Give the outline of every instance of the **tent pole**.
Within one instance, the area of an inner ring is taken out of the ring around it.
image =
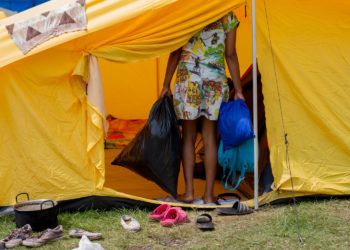
[[[157,85],[156,89],[157,93],[156,94],[156,98],[158,98],[160,94],[160,71],[159,67],[160,69],[160,64],[159,59],[160,58],[156,57],[156,77]]]
[[[256,51],[256,9],[255,0],[252,0],[252,52],[253,74],[253,114],[254,132],[255,136],[254,141],[254,209],[258,209],[259,204],[258,203],[258,163],[259,156],[258,155],[259,151],[258,142],[258,132],[257,105],[257,74]]]

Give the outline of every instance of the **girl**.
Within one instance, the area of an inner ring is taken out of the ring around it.
[[[216,122],[218,118],[221,103],[227,101],[229,97],[229,90],[225,70],[225,58],[234,84],[235,93],[234,99],[244,99],[240,79],[239,65],[235,47],[236,39],[236,31],[239,23],[232,11],[220,19],[208,25],[199,32],[193,36],[185,46],[171,53],[168,61],[163,89],[160,96],[171,95],[170,84],[173,74],[178,66],[176,82],[174,90],[174,106],[178,119],[183,120],[182,133],[183,138],[182,157],[182,162],[184,170],[185,186],[185,193],[176,197],[180,201],[189,203],[193,202],[194,196],[193,175],[195,160],[195,146],[197,122],[201,122],[203,142],[204,144],[204,161],[206,176],[206,185],[203,197],[204,203],[212,203],[216,201],[214,194],[214,185],[216,173],[217,161],[217,143]]]

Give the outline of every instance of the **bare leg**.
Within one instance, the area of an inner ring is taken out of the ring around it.
[[[204,161],[206,176],[206,185],[205,192],[203,196],[204,201],[209,203],[210,202],[215,202],[216,200],[214,196],[214,184],[216,175],[217,165],[217,144],[216,125],[216,121],[211,121],[203,117],[202,130],[202,134],[204,146]]]
[[[185,185],[185,194],[178,196],[178,200],[186,202],[192,202],[194,197],[193,176],[195,160],[195,152],[196,128],[196,120],[184,120],[182,128],[182,161],[184,173]]]

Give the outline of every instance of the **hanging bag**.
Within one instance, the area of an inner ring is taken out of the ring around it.
[[[237,146],[224,151],[224,145],[221,139],[218,151],[218,163],[223,169],[222,185],[223,185],[225,189],[231,190],[235,190],[240,184],[244,179],[246,173],[254,173],[254,139],[250,139]],[[240,175],[238,179],[236,173],[238,172]]]
[[[157,101],[153,106],[150,113],[148,121],[144,127],[111,164],[116,165],[123,166],[156,183],[164,190],[176,198],[177,194],[177,187],[181,156],[181,138],[176,116],[172,103],[169,97],[165,96]]]
[[[222,103],[220,110],[218,122],[218,128],[223,144],[225,150],[239,145],[245,141],[254,137],[254,133],[249,110],[244,100],[239,99],[237,100]]]

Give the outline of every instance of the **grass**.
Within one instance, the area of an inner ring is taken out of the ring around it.
[[[299,216],[299,224],[300,232],[305,242],[302,246],[298,241],[297,226],[295,218],[295,209],[289,205],[277,206],[267,206],[250,215],[242,216],[236,216],[220,217],[215,215],[214,211],[209,211],[213,218],[217,230],[210,232],[201,232],[194,225],[195,217],[204,211],[188,211],[191,222],[172,228],[163,228],[157,223],[148,221],[147,216],[149,212],[137,209],[131,210],[122,209],[111,211],[91,211],[76,213],[64,213],[59,215],[59,220],[67,232],[71,228],[79,227],[103,233],[104,239],[98,242],[106,249],[168,249],[172,248],[179,249],[350,249],[350,200],[344,199],[335,200],[307,201],[298,204],[297,209]],[[140,221],[142,228],[141,232],[132,234],[124,231],[119,222],[122,214],[130,214]],[[72,249],[78,246],[79,239],[71,239],[67,235],[63,240],[55,242],[40,249]],[[0,217],[0,238],[4,237],[14,226],[14,216]],[[25,249],[23,246],[15,249]]]

